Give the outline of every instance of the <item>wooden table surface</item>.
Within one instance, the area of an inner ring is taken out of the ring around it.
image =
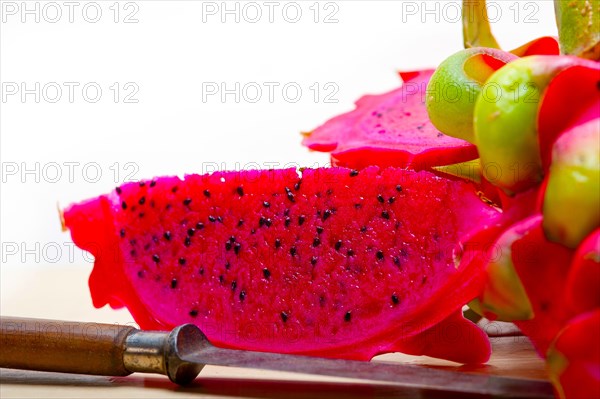
[[[136,374],[126,377],[118,378],[0,369],[0,398],[98,398],[102,397],[113,398],[137,397],[152,398],[188,397],[203,398],[308,398],[409,397],[422,396],[423,392],[416,392],[388,384],[357,380],[280,372],[207,366],[193,385],[185,388],[175,386],[164,377]],[[9,316],[35,317],[79,321],[115,323],[132,323],[132,317],[124,310],[93,309],[87,288],[87,279],[92,265],[78,267],[3,267],[0,271],[0,314]],[[417,357],[400,354],[379,355],[376,360],[410,363],[465,372],[507,376],[537,380],[546,380],[544,363],[535,353],[525,337],[495,337],[491,339],[494,352],[488,364],[477,366],[464,366],[450,362],[424,357]]]

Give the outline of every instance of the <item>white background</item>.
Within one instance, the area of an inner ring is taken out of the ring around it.
[[[71,23],[68,6],[63,2],[1,2],[0,77],[3,86],[0,107],[0,152],[2,167],[1,207],[2,277],[6,279],[11,268],[90,264],[76,249],[73,253],[68,234],[61,232],[56,207],[107,192],[128,178],[139,179],[159,175],[204,172],[216,168],[236,168],[327,164],[326,154],[310,153],[300,145],[300,132],[310,130],[336,114],[352,109],[354,101],[362,94],[384,92],[401,84],[395,71],[437,66],[444,58],[462,48],[462,26],[457,16],[459,1],[341,1],[331,2],[299,1],[283,10],[288,2],[276,2],[270,23],[268,6],[259,1],[243,9],[247,2],[237,2],[239,13],[222,16],[223,2],[163,1],[108,2],[75,2]],[[556,35],[552,1],[508,1],[492,2],[493,31],[505,49],[516,47],[540,35]],[[203,86],[222,83],[232,88],[254,82],[263,87],[262,99],[255,103],[246,101],[257,94],[249,91],[236,103],[233,93],[222,101],[219,94],[203,99]],[[296,103],[285,98],[281,88],[288,82],[302,89],[302,95]],[[85,99],[82,87],[89,83],[101,87],[102,94],[96,103],[93,89]],[[33,93],[22,97],[21,88],[34,89],[39,82],[39,103]],[[265,82],[278,83],[271,103]],[[135,103],[126,103],[125,96],[137,88]],[[55,86],[62,86],[62,97],[54,104],[57,94]],[[262,18],[253,24],[257,7],[262,11]],[[98,8],[103,12],[98,22],[92,23]],[[298,22],[292,23],[298,8],[303,12]],[[336,88],[332,103],[323,101]],[[75,86],[72,100],[66,82]],[[227,8],[235,10],[236,2],[228,1]],[[54,24],[59,9],[63,16]],[[315,99],[315,87],[320,89],[319,98]],[[39,12],[24,13],[24,7]],[[137,22],[125,23],[125,17]]]

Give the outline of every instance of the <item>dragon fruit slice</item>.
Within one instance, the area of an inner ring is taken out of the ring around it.
[[[357,101],[355,110],[333,118],[307,135],[302,143],[312,150],[327,152],[331,152],[332,164],[360,169],[375,164],[379,166],[398,166],[421,170],[436,166],[458,163],[477,158],[477,151],[475,146],[465,141],[444,135],[431,124],[425,105],[425,91],[433,70],[406,72],[400,74],[404,82],[402,87],[381,95],[367,95]]]
[[[500,213],[482,202],[468,183],[440,178],[430,173],[372,167],[359,171],[341,168],[305,169],[300,177],[295,170],[245,171],[171,177],[124,185],[112,193],[66,208],[63,219],[77,245],[91,252],[96,259],[89,283],[94,305],[126,306],[143,329],[169,328],[189,321],[200,326],[214,344],[226,347],[360,359],[391,351],[429,355],[465,363],[486,362],[490,349],[487,337],[478,327],[462,318],[460,308],[480,291],[481,270],[455,265],[454,253],[463,235],[493,223]]]

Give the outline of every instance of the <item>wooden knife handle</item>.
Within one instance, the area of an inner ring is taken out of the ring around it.
[[[123,364],[123,353],[125,349],[125,340],[130,333],[137,330],[129,326],[106,324],[9,317],[0,317],[0,367],[33,370],[116,376],[124,376],[130,374]]]

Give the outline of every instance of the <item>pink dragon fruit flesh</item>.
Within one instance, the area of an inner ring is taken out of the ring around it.
[[[330,152],[333,165],[355,168],[363,168],[370,165],[407,167],[417,170],[427,169],[431,167],[459,163],[477,158],[477,150],[475,146],[463,140],[444,135],[431,124],[425,104],[426,89],[433,70],[400,73],[404,82],[401,87],[385,94],[364,96],[357,101],[355,110],[335,117],[305,136],[303,144],[312,150]]]
[[[68,207],[64,212],[64,222],[76,244],[96,256],[89,284],[95,306],[127,307],[142,329],[167,329],[190,322],[199,326],[216,346],[365,360],[382,353],[397,351],[418,355],[428,355],[464,363],[486,362],[490,353],[489,341],[481,329],[462,317],[461,307],[480,292],[483,270],[458,264],[456,254],[463,236],[496,222],[500,212],[481,201],[468,183],[441,178],[427,172],[416,172],[400,169],[370,167],[360,171],[341,168],[290,170],[219,172],[209,175],[187,175],[184,179],[169,177],[123,185],[111,193]]]

